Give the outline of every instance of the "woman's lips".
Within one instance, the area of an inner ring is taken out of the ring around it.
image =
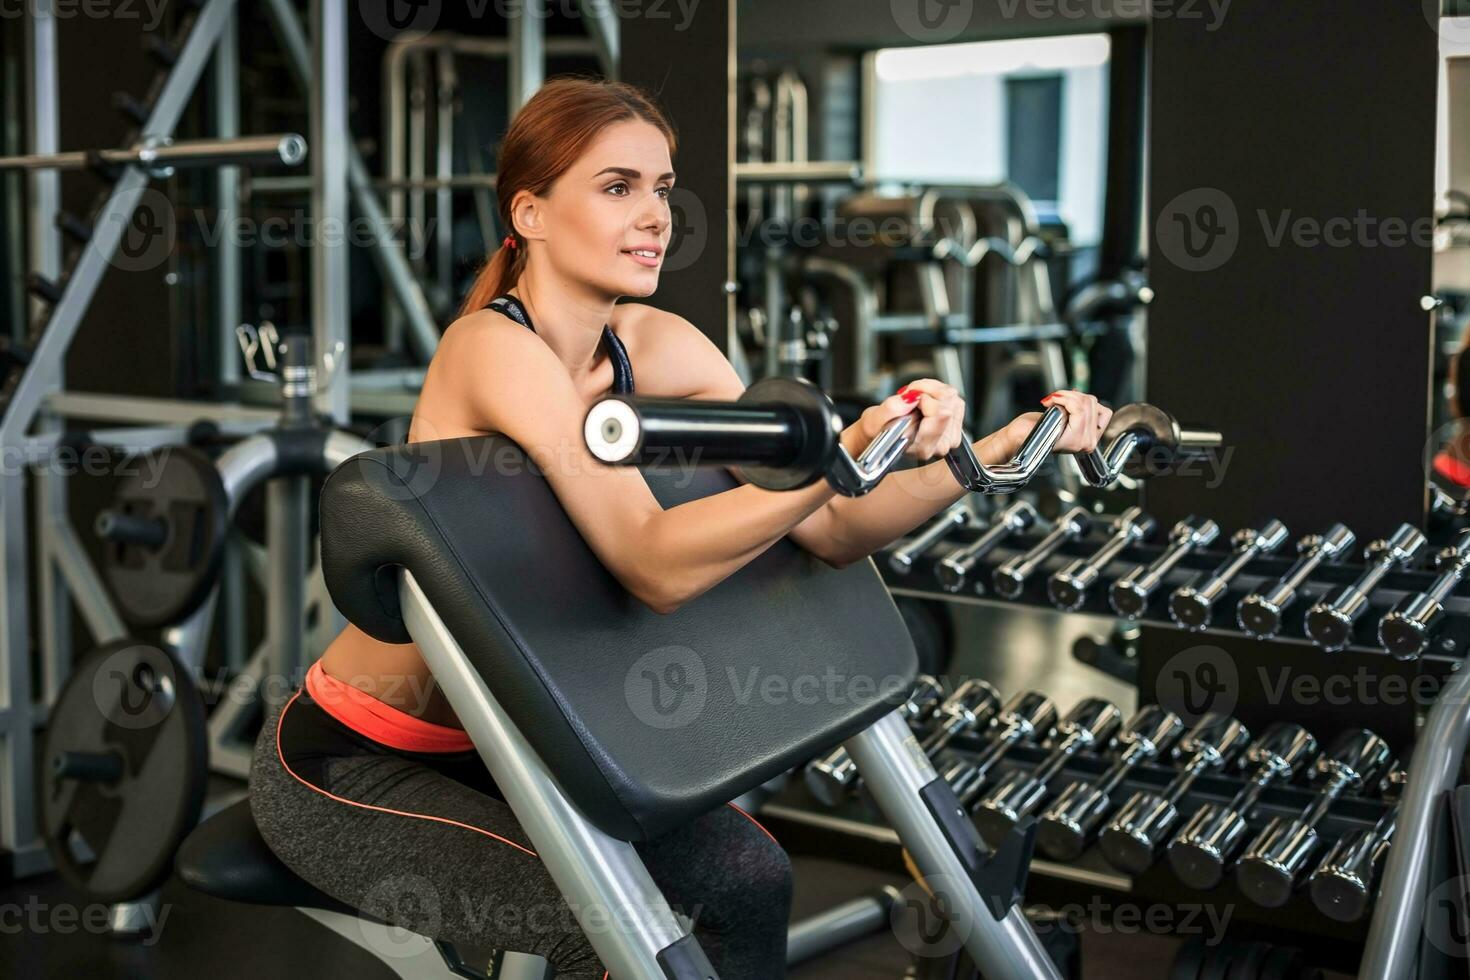
[[[660,263],[661,256],[652,256],[636,254],[632,251],[625,251],[624,254],[645,267],[650,268],[657,268]]]

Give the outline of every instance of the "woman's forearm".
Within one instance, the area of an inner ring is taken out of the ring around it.
[[[748,485],[670,507],[654,515],[645,527],[639,558],[641,577],[658,585],[651,591],[661,599],[650,607],[666,612],[712,588],[784,537],[792,527],[831,501],[835,494],[823,480],[808,487],[793,491],[775,492]]]
[[[886,546],[928,520],[957,501],[968,492],[958,484],[945,461],[940,459],[919,467],[889,474],[870,494],[855,498],[836,497],[828,506],[833,515],[833,553],[825,557],[839,566],[861,559]],[[971,444],[982,463],[988,466],[1008,462],[1016,451],[1002,429]]]

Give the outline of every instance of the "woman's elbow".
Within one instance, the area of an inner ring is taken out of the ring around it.
[[[664,577],[635,575],[624,578],[624,585],[632,596],[658,615],[669,615],[676,611],[688,600],[689,596],[677,588],[676,584]]]

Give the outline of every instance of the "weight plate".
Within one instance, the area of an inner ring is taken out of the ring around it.
[[[1099,443],[1104,448],[1112,445],[1113,441],[1129,431],[1139,433],[1140,444],[1125,462],[1124,472],[1135,480],[1164,474],[1172,463],[1174,451],[1180,444],[1180,430],[1176,421],[1166,412],[1150,404],[1140,402],[1121,406],[1113,415]]]
[[[170,446],[132,456],[124,463],[129,469],[117,485],[110,511],[126,518],[161,522],[166,531],[162,544],[153,545],[103,540],[103,575],[125,622],[140,629],[176,624],[200,607],[215,580],[227,531],[229,501],[217,469],[206,456],[187,446]]]
[[[188,671],[168,652],[131,638],[100,647],[80,659],[60,692],[43,737],[40,770],[42,832],[55,865],[64,878],[96,900],[110,903],[139,898],[160,885],[170,872],[175,851],[198,821],[207,783],[207,744],[203,702]]]
[[[753,405],[784,405],[793,409],[794,416],[806,427],[801,452],[792,460],[781,466],[742,466],[736,468],[745,481],[768,490],[783,491],[798,489],[812,484],[826,475],[840,445],[841,423],[831,402],[815,385],[803,379],[775,377],[758,381],[743,393],[738,402]]]

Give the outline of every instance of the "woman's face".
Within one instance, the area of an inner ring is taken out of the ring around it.
[[[641,120],[619,122],[605,128],[580,159],[554,183],[546,196],[538,201],[541,224],[530,236],[544,238],[544,252],[559,277],[580,280],[612,298],[620,296],[644,297],[654,293],[670,236],[671,220],[668,199],[674,180],[667,139],[658,128]]]

